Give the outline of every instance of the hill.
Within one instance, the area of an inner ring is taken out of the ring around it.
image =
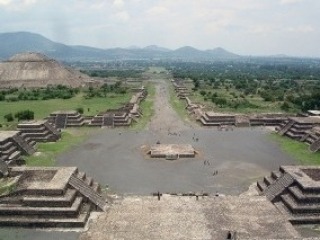
[[[195,60],[200,61],[228,59],[240,58],[240,56],[229,52],[221,48],[217,48],[212,50],[202,51],[189,46],[182,47],[175,50],[172,50],[158,46],[152,45],[142,48],[122,48],[102,49],[84,46],[71,46],[55,42],[42,36],[43,35],[27,32],[17,32],[13,33],[0,33],[0,59],[4,60],[15,54],[23,52],[38,52],[46,55],[52,58],[65,61],[92,61],[115,60],[144,60],[155,59],[178,60],[184,60],[191,61]]]

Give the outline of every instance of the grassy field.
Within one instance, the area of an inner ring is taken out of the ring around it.
[[[283,151],[292,156],[299,164],[306,165],[320,165],[320,153],[313,153],[308,150],[308,145],[302,142],[297,141],[289,138],[281,136],[275,133],[271,133],[273,134],[270,134],[270,138],[278,143]]]
[[[169,87],[169,91],[170,97],[169,102],[170,104],[180,117],[182,119],[185,121],[188,121],[189,119],[188,113],[187,112],[185,108],[186,106],[186,101],[181,99],[177,98],[176,93],[172,84],[170,84]]]
[[[110,95],[105,98],[100,98],[96,97],[89,99],[85,99],[82,94],[78,94],[78,95],[70,99],[65,100],[61,99],[57,99],[32,101],[5,102],[1,102],[0,107],[0,124],[5,125],[11,125],[15,126],[17,122],[7,123],[3,116],[9,113],[13,114],[19,111],[28,109],[34,111],[35,115],[35,119],[42,119],[48,116],[51,112],[59,110],[74,110],[79,107],[82,107],[84,110],[84,115],[94,115],[101,111],[106,110],[110,108],[115,108],[119,107],[129,101],[133,93],[128,93],[123,95],[121,94],[116,94]]]
[[[224,89],[226,88],[212,89],[209,87],[205,88],[200,88],[197,91],[193,92],[193,96],[190,96],[190,99],[194,102],[199,103],[205,105],[209,109],[219,112],[247,113],[264,113],[269,112],[267,113],[278,112],[284,112],[280,109],[282,102],[278,101],[274,102],[267,102],[262,99],[259,95],[250,95],[244,97],[250,104],[256,105],[251,107],[246,107],[232,108],[227,106],[225,107],[220,107],[214,104],[211,100],[211,95],[207,96],[207,100],[203,99],[206,98],[200,94],[201,89],[207,91],[205,92],[217,93],[219,98],[220,97],[226,98],[229,101],[235,101],[242,100],[241,96],[241,92],[234,88],[228,90]]]
[[[132,127],[132,128],[136,130],[140,130],[144,129],[149,122],[154,113],[154,103],[153,105],[155,94],[155,87],[153,84],[149,83],[146,86],[148,93],[148,95],[146,99],[140,103],[140,108],[142,112],[143,116],[139,119],[138,118],[138,122],[134,123]]]
[[[91,134],[99,130],[95,128],[89,128],[83,127],[81,128],[70,128],[62,132],[62,136],[60,140],[56,142],[40,143],[37,144],[37,153],[30,156],[25,157],[27,167],[28,166],[54,166],[57,155],[66,151],[73,147],[82,142]]]

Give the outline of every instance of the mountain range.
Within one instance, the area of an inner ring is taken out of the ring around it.
[[[173,60],[196,61],[225,60],[229,60],[241,58],[241,56],[230,52],[222,48],[218,48],[203,51],[189,46],[182,47],[175,50],[169,49],[154,45],[152,45],[142,48],[135,47],[103,49],[85,46],[73,46],[55,42],[39,34],[27,32],[16,32],[12,33],[0,33],[0,59],[5,60],[18,53],[27,52],[38,52],[46,55],[52,58],[64,61],[95,61],[118,60]]]

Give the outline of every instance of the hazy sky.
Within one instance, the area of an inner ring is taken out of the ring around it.
[[[119,47],[157,45],[173,49],[187,45],[202,49],[211,49],[217,47],[222,47],[237,54],[254,55],[260,55],[285,54],[297,56],[315,56],[320,57],[320,0],[103,0],[0,0],[0,32],[29,31],[39,33],[52,40],[73,45],[85,45],[104,48]]]

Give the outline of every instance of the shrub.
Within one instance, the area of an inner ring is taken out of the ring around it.
[[[24,120],[30,120],[34,119],[34,112],[29,110],[23,110],[25,111],[20,111],[16,113],[15,112],[15,117],[19,120],[17,121]]]
[[[80,107],[76,108],[76,110],[79,114],[83,114],[84,112],[84,111],[83,107]]]
[[[6,114],[4,117],[7,121],[8,122],[12,122],[14,119],[13,115],[11,114],[13,113],[8,113],[10,114]]]

